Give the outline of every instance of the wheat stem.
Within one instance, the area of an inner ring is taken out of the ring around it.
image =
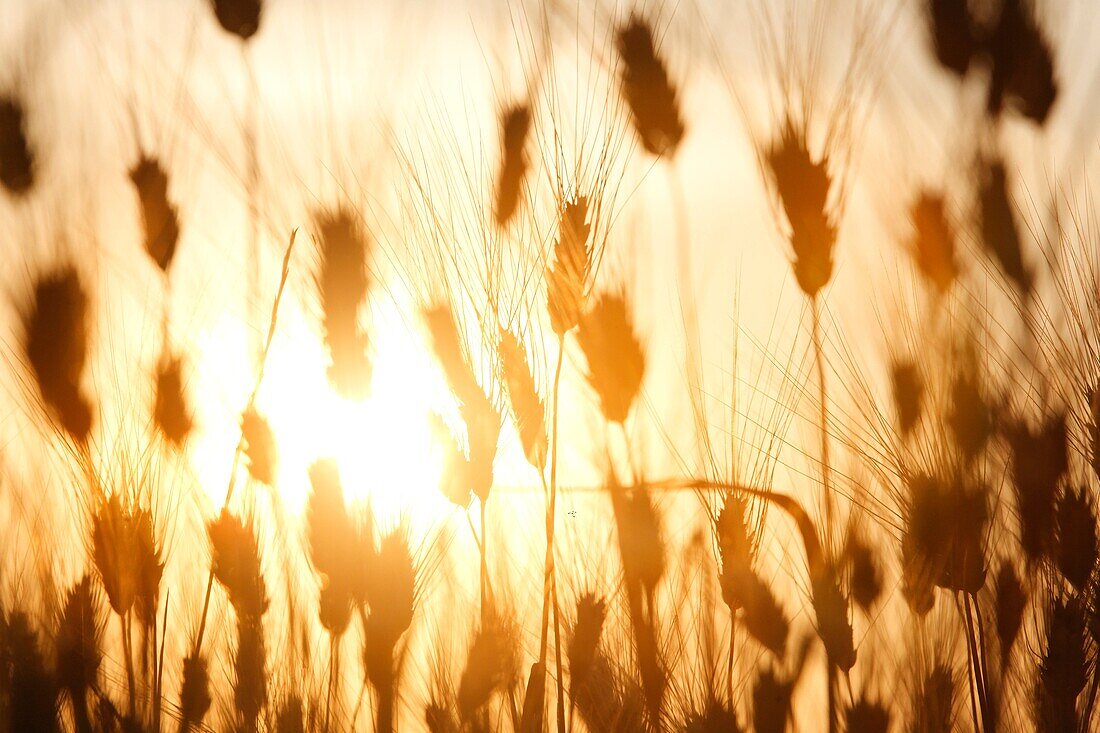
[[[293,229],[284,255],[279,283],[273,303],[270,321],[253,388],[246,405],[245,413],[254,406],[264,375],[268,356],[276,328],[280,304],[288,278],[291,255],[296,241],[297,229]],[[222,506],[222,510],[227,509],[234,492],[239,463],[244,451],[244,434],[242,429],[233,457],[225,499]],[[201,648],[207,621],[214,577],[213,565],[209,571],[198,633],[194,649],[196,654]]]

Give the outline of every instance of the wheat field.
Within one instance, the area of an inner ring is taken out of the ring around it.
[[[1100,731],[1100,224],[1093,212],[1100,126],[1100,7],[1078,0],[0,0],[0,649],[0,733],[31,731],[783,732]]]

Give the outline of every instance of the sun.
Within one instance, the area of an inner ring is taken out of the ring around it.
[[[278,445],[277,490],[288,512],[301,513],[309,494],[308,467],[319,458],[330,457],[337,461],[348,503],[369,502],[379,518],[425,525],[444,519],[455,509],[438,491],[444,458],[432,427],[432,414],[452,410],[454,401],[423,342],[414,304],[389,297],[370,304],[371,373],[369,394],[362,400],[348,400],[335,393],[326,379],[328,358],[314,321],[301,308],[286,308],[280,316],[256,405],[269,422]],[[210,401],[210,417],[247,398],[254,376],[247,343],[254,335],[239,322],[226,318],[205,334],[198,348],[205,357],[196,399]],[[203,419],[193,450],[199,479],[214,503],[223,500],[231,456],[238,435],[234,421]]]

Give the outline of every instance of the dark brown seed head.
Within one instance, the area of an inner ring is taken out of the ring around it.
[[[198,650],[194,650],[183,660],[182,679],[180,698],[180,712],[183,730],[187,730],[200,725],[211,705],[210,684],[207,662]]]
[[[175,256],[179,235],[179,221],[177,211],[168,194],[168,176],[157,159],[143,156],[130,171],[130,178],[137,192],[144,245],[147,253],[162,272],[167,273]]]
[[[467,723],[473,720],[477,714],[489,701],[493,694],[507,682],[511,666],[510,659],[512,652],[510,640],[500,622],[490,617],[486,624],[476,632],[468,652],[466,664],[460,679],[457,694],[457,705],[460,718]]]
[[[185,394],[182,357],[166,354],[157,366],[153,416],[155,425],[168,444],[177,448],[182,447],[194,426],[191,410]]]
[[[742,622],[747,632],[759,643],[777,658],[782,659],[785,654],[789,629],[789,621],[782,607],[769,588],[757,574],[749,573],[738,577],[732,576],[723,578],[723,598],[735,594],[739,601],[743,610]]]
[[[245,455],[248,460],[248,470],[252,478],[270,486],[274,486],[277,452],[274,435],[268,422],[254,407],[250,407],[241,416],[241,426]]]
[[[110,604],[115,613],[122,616],[128,613],[134,605],[141,582],[140,552],[143,542],[140,517],[123,507],[117,493],[101,505],[93,520],[92,533],[92,549],[94,561]]]
[[[499,356],[512,410],[525,455],[529,463],[541,472],[545,466],[547,453],[547,438],[545,412],[543,401],[535,385],[523,341],[509,330],[501,329],[498,347]]]
[[[577,337],[588,364],[588,380],[599,398],[602,413],[609,422],[624,423],[640,391],[645,371],[645,354],[641,343],[634,330],[625,296],[620,293],[607,293],[599,294],[581,321]]]
[[[646,20],[639,15],[632,14],[629,21],[617,31],[617,46],[622,61],[621,72],[622,93],[631,113],[633,124],[639,138],[647,152],[655,156],[674,155],[685,133],[685,127],[681,114],[677,92],[670,78],[665,64],[656,49],[651,28]]]
[[[883,581],[880,566],[872,546],[859,535],[851,535],[845,546],[844,557],[847,568],[849,585],[852,599],[868,614],[872,612],[882,593]]]
[[[966,462],[971,462],[981,454],[993,432],[993,419],[992,410],[986,398],[985,391],[980,383],[977,368],[973,363],[967,363],[955,374],[951,387],[949,411],[947,417],[947,423],[956,446]]]
[[[248,41],[259,29],[263,6],[262,0],[211,0],[212,8],[218,22],[225,31],[236,36],[243,41]]]
[[[1086,487],[1065,490],[1058,501],[1056,516],[1057,565],[1064,578],[1080,593],[1084,592],[1097,564],[1098,554],[1097,521],[1095,506],[1092,496]]]
[[[239,619],[249,620],[257,624],[268,607],[266,587],[262,573],[258,544],[252,528],[244,524],[240,519],[223,509],[219,517],[208,524],[208,533],[211,541],[213,570],[215,576],[225,589]]]
[[[1035,20],[1032,5],[1021,0],[1005,0],[1001,7],[1000,17],[988,44],[992,65],[988,101],[989,114],[999,114],[1006,105],[1012,108],[1041,126],[1045,123],[1057,97],[1059,85],[1055,75],[1052,51],[1049,41]]]
[[[27,138],[25,116],[23,106],[17,98],[6,96],[0,96],[0,181],[9,193],[17,195],[27,193],[35,183],[35,160]]]
[[[922,613],[930,609],[932,588],[936,586],[950,590],[977,593],[984,585],[986,575],[985,552],[985,536],[989,518],[987,489],[981,485],[972,485],[959,477],[950,482],[929,476],[915,476],[909,482],[909,498],[902,541],[903,591],[915,610]]]
[[[589,203],[586,197],[581,196],[563,206],[559,215],[558,238],[554,247],[554,263],[547,273],[547,287],[548,309],[552,330],[560,337],[578,325],[591,269],[592,250],[590,244],[592,225],[589,220]]]
[[[915,698],[913,702],[913,717],[908,727],[912,733],[950,733],[954,730],[956,678],[954,671],[944,663],[938,663],[932,669],[920,682],[919,686],[915,691]]]
[[[812,298],[831,280],[833,269],[833,254],[837,237],[837,228],[828,209],[828,200],[832,184],[828,168],[828,158],[814,160],[808,149],[804,134],[797,131],[789,121],[784,127],[780,136],[767,153],[767,161],[774,177],[777,192],[790,226],[790,241],[793,257],[793,268],[798,284],[807,297]]]
[[[1007,668],[1010,660],[1010,655],[1020,630],[1027,603],[1027,595],[1011,562],[1006,560],[1002,562],[996,578],[995,591],[995,624],[1000,648],[1002,668]]]
[[[1065,414],[1060,412],[1048,415],[1038,429],[1020,423],[1006,427],[1006,436],[1012,455],[1012,476],[1020,529],[1020,542],[1029,559],[1036,561],[1051,554],[1055,548],[1056,512],[1057,491],[1062,478],[1068,470],[1068,440]]]
[[[368,338],[359,325],[359,311],[368,298],[369,282],[367,267],[368,242],[350,213],[344,209],[336,213],[321,216],[318,220],[320,265],[316,280],[323,316],[323,332],[330,359],[328,375],[333,388],[342,396],[356,399],[365,396],[369,379]]]
[[[257,618],[239,618],[238,623],[238,636],[233,671],[234,702],[236,707],[237,716],[241,730],[255,730],[257,720],[266,703],[267,693],[266,651],[262,625]]]
[[[368,681],[378,690],[392,690],[396,665],[395,649],[400,639],[412,624],[414,610],[416,577],[414,562],[405,533],[399,530],[387,535],[381,542],[371,577],[371,610],[365,630],[364,664]]]
[[[948,291],[958,275],[958,266],[956,260],[956,237],[954,228],[947,216],[944,199],[940,196],[926,192],[913,204],[910,215],[914,231],[911,248],[916,263],[922,275],[942,294]]]
[[[1054,599],[1048,615],[1046,633],[1046,644],[1039,666],[1037,718],[1038,728],[1042,731],[1073,731],[1078,729],[1076,702],[1088,679],[1090,668],[1086,645],[1084,616],[1082,603],[1076,598],[1068,600]]]
[[[506,226],[518,209],[523,182],[528,168],[528,163],[525,148],[531,125],[531,114],[529,106],[524,102],[504,109],[501,115],[501,156],[494,212],[496,223],[501,227]]]
[[[781,677],[772,664],[758,668],[752,691],[752,711],[753,727],[757,733],[784,733],[787,729],[787,722],[791,714],[791,700],[794,683]]]
[[[701,711],[690,713],[682,726],[684,733],[740,733],[741,729],[735,712],[727,708],[724,703],[712,698],[706,704]]]
[[[15,611],[0,619],[0,649],[3,653],[3,663],[0,667],[0,686],[7,694],[7,723],[12,731],[37,731],[48,733],[60,730],[58,723],[58,682],[51,673],[41,650],[39,638],[28,616],[23,611]]]
[[[1004,274],[1016,287],[1023,296],[1030,294],[1033,282],[1032,271],[1023,261],[1022,243],[1015,219],[1013,203],[1009,194],[1007,175],[1003,161],[987,161],[980,172],[980,187],[979,196],[982,243],[986,252],[999,266]]]
[[[966,0],[927,0],[925,12],[930,29],[933,49],[937,59],[944,68],[961,77],[966,74],[973,56],[978,50],[980,43],[976,36],[977,31]]]
[[[919,423],[924,395],[924,384],[917,366],[910,361],[899,361],[894,363],[891,369],[892,392],[900,431],[903,437],[908,437]]]
[[[69,692],[74,704],[83,706],[87,691],[96,687],[98,674],[103,655],[101,647],[102,622],[99,617],[94,587],[90,576],[86,575],[71,588],[66,596],[59,623],[56,641],[56,666],[59,684]]]
[[[606,602],[591,593],[585,593],[577,601],[576,618],[571,635],[567,643],[566,654],[569,663],[570,683],[570,697],[575,698],[577,689],[584,684],[591,670],[598,653],[600,640],[607,613]]]
[[[80,277],[75,268],[67,266],[39,279],[35,286],[33,301],[24,321],[24,341],[26,356],[45,406],[54,414],[63,429],[75,440],[82,443],[87,441],[93,424],[93,409],[80,384],[86,364],[89,338],[88,298]]]
[[[852,733],[886,733],[890,730],[891,715],[886,703],[876,701],[863,697],[854,702],[845,712],[846,730]]]
[[[152,517],[148,510],[135,510],[132,518],[134,535],[135,562],[137,569],[137,583],[135,601],[135,610],[139,621],[146,630],[156,625],[160,586],[164,566],[155,536]]]
[[[636,490],[629,492],[619,489],[613,491],[613,507],[618,533],[624,573],[628,583],[638,583],[651,594],[665,571],[665,548],[659,518],[648,491]]]
[[[829,663],[846,673],[854,665],[856,658],[848,601],[840,588],[836,571],[831,562],[825,562],[811,568],[811,599],[816,618],[817,633],[824,645]]]

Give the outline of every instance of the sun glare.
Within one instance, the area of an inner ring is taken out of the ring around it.
[[[417,309],[387,300],[371,305],[372,364],[369,394],[362,400],[348,400],[335,393],[326,379],[328,357],[307,314],[297,310],[281,313],[279,330],[273,342],[257,404],[270,424],[278,446],[277,490],[288,511],[300,513],[309,494],[308,467],[325,456],[337,459],[348,502],[368,502],[383,519],[406,520],[414,524],[429,523],[447,516],[453,508],[438,491],[443,459],[432,429],[431,414],[448,410],[453,401],[421,339],[417,324],[406,317]],[[235,411],[230,395],[247,394],[254,366],[239,345],[247,342],[242,324],[226,319],[208,333],[202,348],[210,360],[208,384],[201,385],[214,403]],[[222,501],[231,458],[224,447],[237,443],[232,428],[223,421],[203,421],[204,430],[194,446],[200,481],[214,503]]]

